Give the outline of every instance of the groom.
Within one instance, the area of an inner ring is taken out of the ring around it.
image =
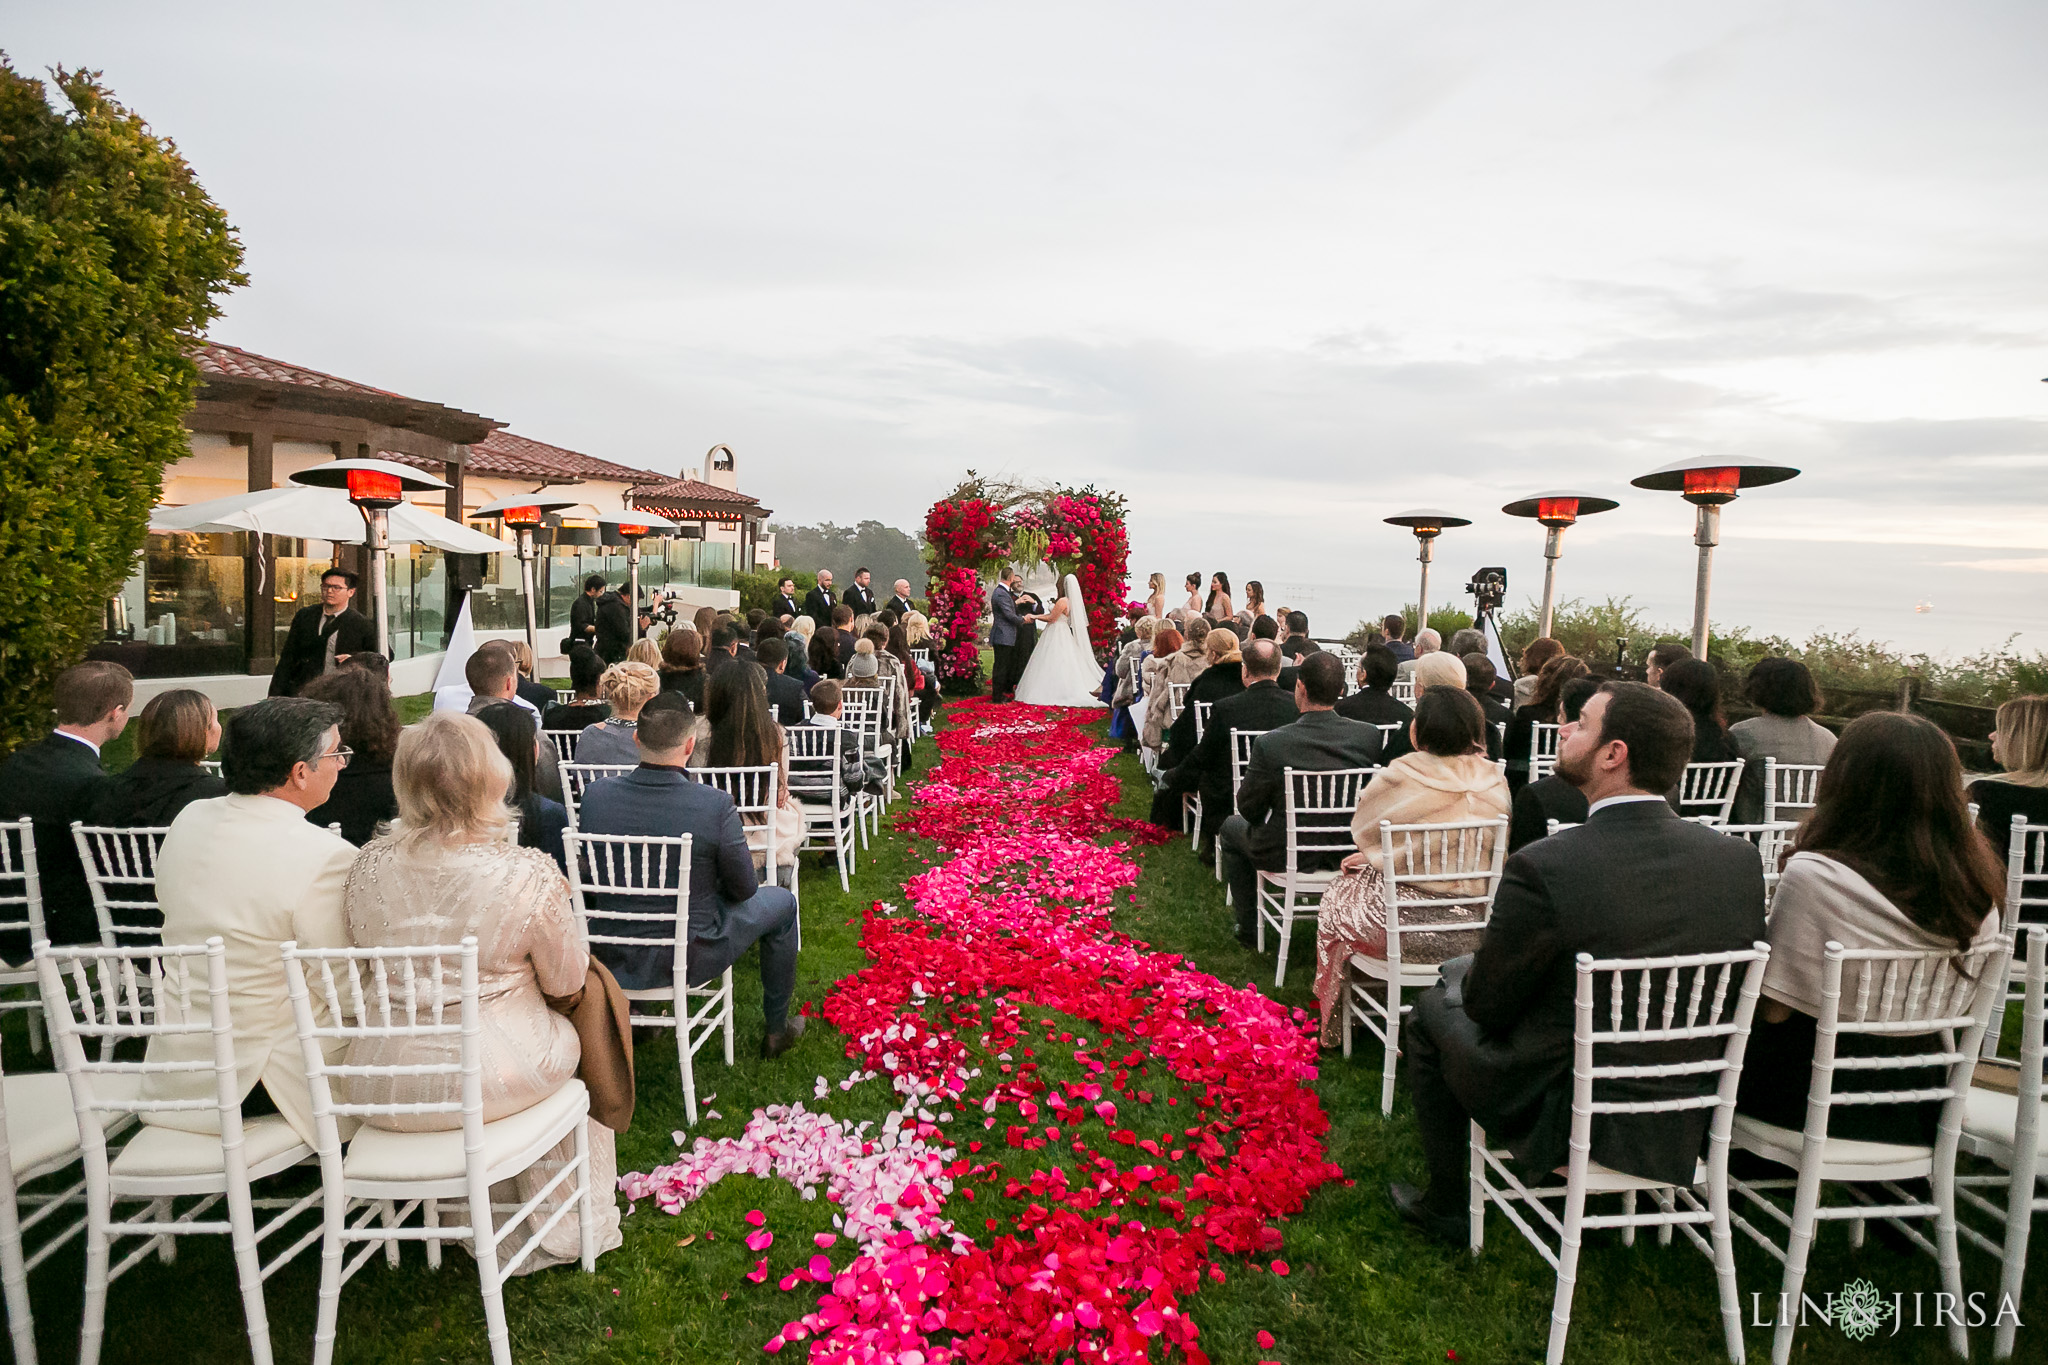
[[[1006,566],[1000,573],[998,582],[991,594],[992,619],[989,635],[994,661],[990,700],[997,702],[1012,700],[1017,682],[1016,656],[1019,637],[1029,618],[1019,614],[1015,594],[1020,575],[1014,566]]]

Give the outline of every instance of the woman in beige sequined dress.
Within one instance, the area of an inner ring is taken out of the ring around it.
[[[393,772],[402,832],[373,841],[356,857],[346,889],[345,910],[351,942],[364,948],[454,944],[473,934],[478,940],[484,1119],[488,1122],[521,1112],[552,1094],[577,1074],[580,1046],[570,1019],[549,1009],[544,996],[567,996],[583,988],[589,955],[563,875],[548,854],[504,842],[506,795],[512,775],[488,728],[472,717],[442,711],[406,730],[398,745]],[[614,1133],[587,1120],[596,1245],[600,1254],[620,1245]],[[449,1037],[358,1040],[351,1045],[350,1065],[456,1061],[457,1042]],[[444,1102],[456,1096],[451,1077],[392,1077],[355,1085],[358,1103]],[[493,1202],[523,1204],[575,1154],[572,1136],[523,1174],[493,1189]],[[575,1215],[563,1219],[520,1268],[520,1273],[579,1259],[580,1237]],[[457,1129],[460,1113],[378,1116],[379,1126],[412,1131]],[[459,990],[458,964],[450,962],[448,987]],[[532,1216],[541,1221],[558,1206],[553,1198]],[[530,1234],[531,1224],[506,1243],[516,1247]]]

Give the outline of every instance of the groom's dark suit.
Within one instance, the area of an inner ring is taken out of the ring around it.
[[[1016,649],[1020,632],[1026,628],[1017,607],[1014,594],[1009,585],[998,582],[991,595],[992,620],[989,635],[994,658],[991,700],[1004,700],[1014,693],[1017,680]]]

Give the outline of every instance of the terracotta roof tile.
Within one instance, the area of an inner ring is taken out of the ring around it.
[[[321,372],[254,354],[238,347],[207,341],[200,344],[193,356],[200,373],[235,379],[245,379],[393,398],[405,396]]]
[[[661,482],[637,485],[630,490],[637,505],[644,505],[661,500],[732,504],[736,506],[758,507],[759,499],[734,490],[723,488],[690,478],[669,479],[664,477]]]

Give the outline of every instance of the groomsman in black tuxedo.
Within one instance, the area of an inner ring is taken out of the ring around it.
[[[776,594],[772,599],[768,610],[771,617],[778,618],[786,618],[793,623],[794,619],[800,615],[804,614],[793,594],[794,580],[787,575],[778,580]]]
[[[875,614],[877,603],[870,586],[872,573],[864,566],[856,570],[853,583],[842,596],[842,604],[851,608],[856,616]]]
[[[833,608],[837,604],[833,592],[833,576],[830,570],[820,569],[816,576],[816,584],[806,598],[803,606],[804,613],[812,618],[816,627],[820,632],[831,628]]]
[[[899,579],[894,584],[894,594],[886,604],[886,609],[895,613],[899,621],[916,609],[914,602],[909,597],[909,584],[907,580]]]

